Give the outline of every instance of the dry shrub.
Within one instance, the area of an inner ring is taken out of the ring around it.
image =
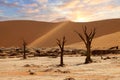
[[[75,80],[75,79],[71,77],[69,78],[63,79],[66,80]]]

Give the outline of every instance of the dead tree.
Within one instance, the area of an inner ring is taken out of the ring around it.
[[[63,59],[64,51],[64,46],[66,42],[65,36],[61,39],[63,40],[57,39],[57,44],[59,47],[61,52],[60,53],[60,65],[58,65],[63,67],[64,65]]]
[[[27,59],[26,54],[26,47],[27,43],[23,40],[23,59]]]
[[[91,44],[94,37],[96,33],[96,29],[94,27],[93,31],[92,29],[90,33],[87,33],[87,28],[86,25],[83,29],[83,30],[85,37],[82,35],[81,34],[81,33],[76,32],[82,40],[84,43],[86,47],[87,51],[85,62],[85,64],[90,63],[92,62],[91,55]]]

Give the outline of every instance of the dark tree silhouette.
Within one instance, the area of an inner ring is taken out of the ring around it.
[[[27,59],[26,53],[26,49],[27,43],[26,44],[25,40],[23,40],[23,59]]]
[[[64,51],[64,46],[66,42],[66,40],[65,36],[61,39],[63,40],[57,39],[57,43],[61,51],[60,54],[60,65],[58,65],[63,67],[64,65],[63,59]]]
[[[94,27],[93,31],[92,29],[90,33],[87,33],[87,27],[85,27],[87,26],[83,27],[83,31],[85,36],[84,38],[82,34],[81,36],[81,33],[76,32],[82,40],[84,43],[86,47],[87,51],[85,62],[87,65],[87,63],[91,63],[92,62],[91,55],[91,44],[94,37],[96,33],[96,29]]]

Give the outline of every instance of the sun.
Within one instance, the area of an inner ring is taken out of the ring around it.
[[[76,22],[86,22],[88,21],[84,18],[78,18],[77,17]]]

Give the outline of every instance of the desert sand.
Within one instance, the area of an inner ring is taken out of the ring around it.
[[[113,33],[106,35],[101,36],[97,38],[93,38],[95,39],[93,40],[91,48],[94,50],[96,49],[100,49],[105,50],[103,49],[108,49],[115,46],[120,46],[120,32],[117,32]],[[78,48],[85,49],[85,46],[83,42],[79,42],[69,45],[66,46],[73,48]]]
[[[20,47],[22,44],[23,38],[27,43],[27,44],[31,43],[33,41],[37,38],[42,36],[43,35],[47,32],[51,30],[56,24],[49,23],[45,22],[29,21],[25,20],[19,20],[15,21],[6,21],[0,22],[0,37],[1,35],[0,40],[0,47]]]
[[[109,55],[110,58],[111,56],[111,59],[103,60],[101,60],[99,56],[95,57],[95,56],[91,58],[95,61],[93,63],[89,64],[83,64],[84,62],[85,57],[83,56],[66,56],[64,57],[65,67],[60,67],[56,66],[59,64],[59,57],[57,58],[41,57],[37,57],[29,58],[26,60],[22,60],[19,58],[12,58],[0,59],[0,80],[65,80],[67,78],[74,78],[76,80],[119,80],[120,78],[120,55]],[[30,76],[30,71],[34,72],[33,76],[32,73]],[[118,57],[116,58],[112,58],[113,57]]]
[[[106,20],[90,22],[81,23],[68,21],[54,23],[48,22],[29,21],[25,20],[11,21],[6,21],[0,22],[0,40],[0,47],[21,47],[23,38],[27,43],[29,48],[30,47],[52,47],[56,46],[56,39],[61,37],[66,36],[67,41],[66,45],[70,45],[81,41],[78,36],[74,31],[78,31],[78,32],[82,33],[82,26],[87,26],[88,28],[88,30],[90,30],[95,27],[96,29],[96,34],[95,38],[102,37],[100,36],[108,35],[113,33],[118,32],[120,31],[120,19],[109,19],[111,20]]]
[[[94,28],[96,28],[96,33],[95,38],[96,38],[106,35],[116,32],[120,31],[120,25],[119,27],[120,22],[119,18],[118,20],[106,20],[93,22],[83,23],[74,23],[69,21],[67,22],[61,23],[61,24],[57,26],[53,29],[41,37],[40,37],[34,41],[28,46],[31,47],[51,47],[56,46],[56,39],[59,38],[63,38],[61,37],[66,36],[67,42],[66,44],[68,45],[71,44],[78,42],[80,42],[81,41],[79,37],[78,36],[74,31],[79,31],[77,32],[83,33],[82,30],[82,26],[87,26],[88,30],[90,30]]]
[[[93,62],[89,64],[84,64],[85,60],[86,57],[82,55],[83,53],[85,56],[85,46],[84,44],[79,37],[75,32],[76,31],[77,31],[83,34],[82,30],[82,26],[87,26],[89,32],[91,29],[96,28],[96,34],[91,47],[93,51],[94,50],[107,50],[112,47],[116,46],[120,46],[120,19],[112,19],[108,20],[96,21],[93,22],[79,23],[68,21],[53,23],[47,22],[27,21],[18,21],[6,21],[0,22],[0,47],[4,47],[6,48],[1,48],[0,57],[0,80],[70,80],[66,78],[74,78],[72,80],[120,80],[120,57],[119,50],[120,48],[117,49],[118,53],[116,54],[107,53],[107,55],[103,55],[103,59],[102,60],[100,55],[94,56],[92,56]],[[47,54],[52,54],[59,53],[59,49],[55,49],[57,50],[57,52],[53,50],[57,47],[56,41],[57,37],[59,39],[63,37],[64,36],[66,36],[67,42],[65,46],[66,52],[72,52],[72,55],[64,55],[64,60],[65,66],[63,67],[58,66],[59,64],[59,55],[52,57],[47,55],[46,57],[42,55],[43,56],[35,56],[36,53],[40,54],[42,51],[41,50],[49,50],[47,51],[43,51]],[[22,58],[23,53],[22,46],[22,42],[23,38],[27,43],[27,47],[28,51],[27,54],[28,58],[24,60]],[[81,54],[75,52],[77,49],[83,51]],[[39,50],[41,51],[40,53],[35,50]]]

